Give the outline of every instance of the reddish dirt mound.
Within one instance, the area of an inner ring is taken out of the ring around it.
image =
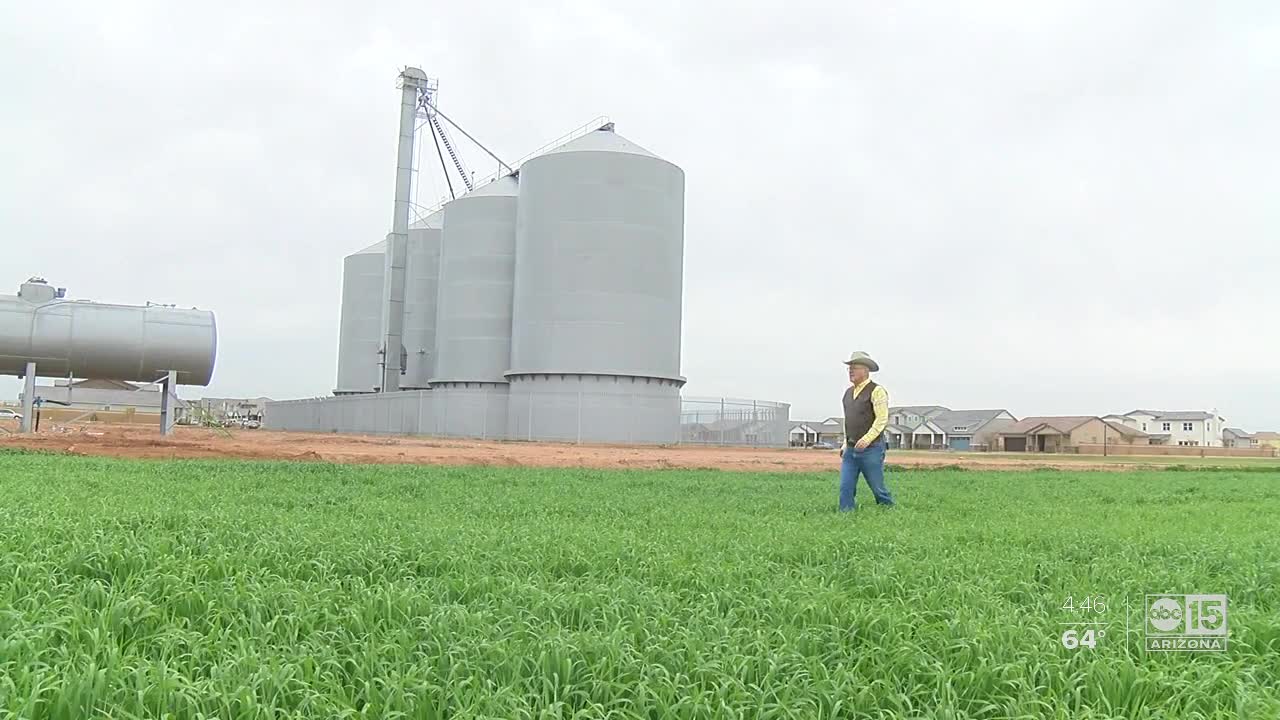
[[[769,471],[836,472],[839,463],[837,452],[828,450],[680,446],[676,447],[605,446],[514,442],[493,442],[406,437],[393,437],[180,428],[170,438],[161,438],[154,427],[91,425],[68,428],[51,428],[31,437],[0,433],[0,447],[17,447],[66,452],[78,455],[160,459],[193,458],[269,459],[380,464],[387,463],[551,467],[632,468],[707,468],[744,471]],[[1044,457],[1019,457],[890,452],[889,464],[904,466],[960,465],[977,469],[1023,470],[1038,467],[1057,467],[1075,469],[1119,469],[1117,465]]]

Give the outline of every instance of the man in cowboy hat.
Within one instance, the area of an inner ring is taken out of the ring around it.
[[[895,505],[892,496],[884,483],[884,463],[886,450],[885,429],[888,423],[888,393],[883,387],[870,380],[870,373],[880,370],[878,365],[866,352],[854,351],[846,362],[850,384],[843,396],[845,442],[840,451],[842,461],[839,500],[839,510],[848,511],[855,509],[855,495],[859,473],[865,477],[878,504],[889,506]]]

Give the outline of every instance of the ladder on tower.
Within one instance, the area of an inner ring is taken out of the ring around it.
[[[472,191],[474,188],[471,180],[455,150],[449,137],[438,117],[438,113],[432,112],[428,114],[428,120],[437,133],[466,187],[468,192]]]

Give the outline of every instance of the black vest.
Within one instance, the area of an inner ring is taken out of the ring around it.
[[[872,400],[872,394],[878,386],[875,382],[869,381],[856,398],[852,397],[853,390],[852,386],[846,389],[843,398],[845,436],[847,444],[852,445],[862,438],[871,428],[875,420],[874,407]],[[877,441],[884,436],[882,432],[871,441]]]

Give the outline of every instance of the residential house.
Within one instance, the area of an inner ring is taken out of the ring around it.
[[[789,433],[789,444],[793,447],[810,447],[819,443],[829,443],[833,445],[839,445],[843,439],[843,420],[839,418],[829,418],[822,421],[803,421],[793,424]]]
[[[1280,451],[1280,432],[1263,431],[1255,433],[1253,437],[1257,444],[1257,446],[1274,448]]]
[[[1073,446],[1106,444],[1143,445],[1150,444],[1150,437],[1145,433],[1130,426],[1107,422],[1098,417],[1084,416],[1056,416],[1052,417],[1029,417],[997,431],[999,449],[1008,452],[1038,452],[1049,453],[1064,452]]]
[[[888,432],[891,441],[889,446],[906,449],[929,450],[940,450],[946,447],[947,438],[945,430],[931,419],[925,419],[914,426],[890,425],[893,430]],[[896,434],[899,438],[896,445],[892,441]]]
[[[934,405],[926,405],[924,406],[898,406],[889,408],[889,423],[903,427],[914,428],[924,421],[944,412],[949,411],[946,407]]]
[[[1225,428],[1225,421],[1216,411],[1209,413],[1198,411],[1169,411],[1135,410],[1124,415],[1127,420],[1124,424],[1151,435],[1151,444],[1190,446],[1223,447],[1223,432]]]
[[[1250,448],[1258,446],[1258,441],[1253,435],[1237,428],[1227,428],[1223,430],[1223,446],[1229,448]]]
[[[912,447],[912,438],[913,428],[897,424],[891,422],[886,426],[885,437],[887,446],[892,449],[905,449]]]
[[[1016,418],[1005,410],[968,410],[954,411],[938,406],[918,406],[910,408],[890,408],[890,422],[886,430],[889,447],[911,449],[958,450],[983,449],[995,444],[995,431],[1014,422]]]
[[[1013,425],[1018,420],[1005,409],[988,410],[945,411],[931,418],[928,422],[942,431],[942,444],[949,450],[972,450],[989,448],[997,442],[999,432]]]
[[[818,431],[816,426],[821,424],[807,421],[802,421],[792,425],[788,434],[788,444],[792,447],[810,447],[818,442]]]
[[[930,418],[949,410],[945,407],[936,405],[924,405],[920,406],[890,406],[889,411],[889,423],[886,429],[886,441],[889,447],[907,449],[913,448],[928,449],[936,443],[940,445],[945,442],[942,429],[936,426],[926,424]],[[920,430],[920,437],[916,439],[915,432]]]

